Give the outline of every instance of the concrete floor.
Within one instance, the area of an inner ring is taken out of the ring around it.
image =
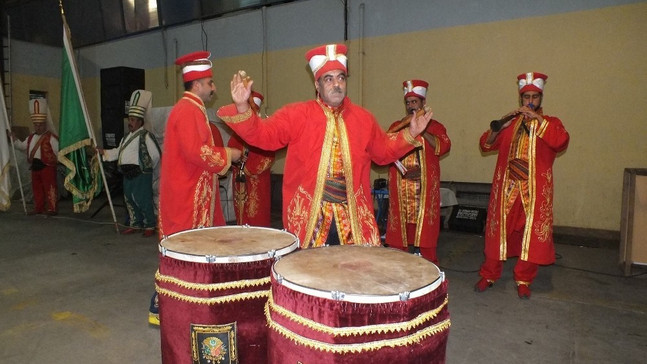
[[[147,324],[147,311],[158,261],[156,239],[116,234],[109,208],[104,208],[91,218],[103,201],[98,199],[87,214],[72,214],[70,201],[61,201],[60,213],[57,217],[25,216],[20,201],[15,201],[9,212],[0,212],[0,359],[0,363],[12,364],[37,363],[160,363],[160,330]],[[617,249],[581,247],[577,241],[557,242],[558,259],[555,265],[540,268],[530,300],[519,300],[511,275],[514,259],[506,263],[502,279],[485,293],[473,292],[473,285],[478,279],[477,271],[482,258],[482,236],[459,232],[442,231],[438,251],[441,266],[449,282],[449,306],[452,324],[447,351],[447,363],[644,363],[647,352],[647,268],[635,267],[633,277],[621,277]],[[116,207],[118,219],[123,222],[123,208]]]

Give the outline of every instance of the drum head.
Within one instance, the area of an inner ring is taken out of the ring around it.
[[[243,226],[224,226],[183,231],[169,236],[160,242],[160,252],[170,251],[187,255],[204,256],[229,257],[243,256],[264,254],[270,251],[278,251],[288,247],[288,252],[294,250],[298,245],[296,236],[288,232],[270,228]]]
[[[440,271],[436,265],[419,256],[413,255],[399,250],[380,247],[354,246],[330,246],[299,251],[282,258],[274,264],[273,271],[280,279],[305,288],[328,292],[340,291],[346,294],[359,295],[392,295],[404,292],[411,292],[430,285],[439,279]]]

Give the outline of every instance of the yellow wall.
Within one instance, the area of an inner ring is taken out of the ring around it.
[[[516,74],[535,70],[549,75],[543,104],[545,113],[561,118],[571,137],[570,147],[555,161],[555,225],[574,227],[619,230],[623,168],[647,166],[647,103],[642,100],[647,91],[647,74],[644,63],[647,58],[647,3],[532,18],[439,29],[360,40],[349,41],[349,96],[373,112],[384,128],[403,115],[401,84],[405,79],[420,78],[429,81],[428,101],[434,109],[434,117],[445,125],[452,140],[452,151],[441,161],[442,181],[490,182],[496,157],[481,155],[478,146],[479,136],[488,128],[489,122],[517,107]],[[313,98],[314,92],[313,81],[303,56],[309,47],[213,60],[218,97],[210,106],[216,108],[230,102],[229,83],[232,73],[244,68],[255,81],[255,89],[266,95],[265,113],[270,114],[286,103]],[[178,71],[172,66],[167,69],[150,69],[146,71],[147,88],[154,93],[154,106],[173,105],[181,93]],[[58,81],[18,76],[14,78],[14,95],[27,92],[21,86],[49,91],[52,111],[58,115]],[[83,86],[94,124],[100,126],[99,81],[86,79]],[[16,116],[28,120],[26,99],[24,106],[15,105]],[[375,168],[373,177],[384,176],[384,168]],[[272,170],[280,174],[283,165],[280,159]]]
[[[647,163],[647,103],[642,99],[647,91],[647,74],[644,63],[647,58],[647,43],[643,35],[647,34],[647,4],[632,5],[527,19],[452,28],[365,40],[364,80],[365,106],[381,119],[394,120],[402,117],[403,109],[399,87],[406,78],[421,78],[430,81],[429,99],[437,119],[444,123],[453,142],[451,154],[441,161],[442,180],[490,182],[495,162],[495,156],[482,156],[478,148],[478,138],[487,128],[490,120],[498,118],[517,106],[516,75],[530,70],[549,74],[543,105],[546,114],[560,117],[571,136],[570,148],[555,161],[555,225],[619,230],[623,171],[624,167],[645,167]]]

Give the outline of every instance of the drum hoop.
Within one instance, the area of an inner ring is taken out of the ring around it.
[[[299,244],[298,239],[290,245],[277,250],[273,250],[263,253],[243,255],[233,256],[198,255],[194,254],[182,253],[167,249],[160,244],[158,244],[158,248],[162,256],[189,262],[214,264],[235,263],[255,262],[282,256],[296,250]]]
[[[439,277],[429,284],[410,292],[404,292],[388,295],[377,295],[351,294],[339,291],[325,291],[313,288],[306,287],[290,281],[276,272],[274,264],[272,267],[272,275],[278,283],[292,290],[312,296],[316,297],[348,302],[364,304],[368,304],[391,303],[421,297],[435,290],[444,282],[445,278],[444,272],[440,271]]]

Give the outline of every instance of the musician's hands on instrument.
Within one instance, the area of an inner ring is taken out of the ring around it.
[[[514,116],[511,118],[503,124],[501,126],[499,131],[506,128],[511,125],[516,118],[516,115],[519,113],[515,111],[516,112],[510,113],[505,117]]]
[[[425,113],[421,116],[413,112],[409,127],[409,131],[412,137],[414,138],[421,134],[425,130],[433,115],[433,112],[431,108],[425,105]]]
[[[250,97],[252,88],[253,82],[247,75],[245,71],[238,71],[233,77],[230,84],[232,99],[239,113],[243,113],[247,111],[250,107],[248,101]]]
[[[532,108],[528,106],[523,106],[518,109],[518,113],[523,114],[526,119],[529,120],[535,120],[533,119],[541,120],[544,118],[543,117],[536,113],[536,111]]]

